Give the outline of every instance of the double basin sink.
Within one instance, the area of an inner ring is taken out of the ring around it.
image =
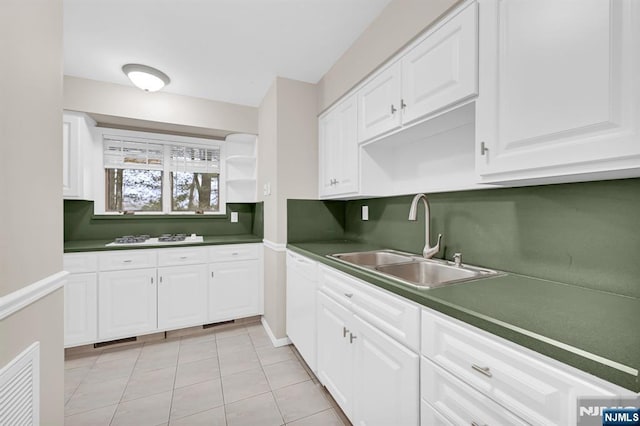
[[[386,277],[395,279],[406,285],[421,288],[431,288],[458,283],[499,275],[501,272],[464,264],[457,265],[446,260],[426,259],[417,255],[390,250],[377,250],[364,252],[342,253],[328,255],[328,257],[350,265],[374,272]]]

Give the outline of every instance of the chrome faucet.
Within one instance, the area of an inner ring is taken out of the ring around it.
[[[413,199],[411,205],[408,220],[417,221],[417,209],[419,200],[423,201],[425,209],[425,246],[423,250],[423,257],[429,259],[439,252],[442,234],[439,234],[437,243],[434,247],[430,247],[430,210],[427,198],[425,194],[417,194]]]

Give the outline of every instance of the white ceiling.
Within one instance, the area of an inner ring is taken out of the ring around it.
[[[67,75],[122,84],[131,84],[120,68],[127,63],[139,63],[158,68],[170,76],[171,82],[163,91],[253,106],[258,106],[275,77],[279,76],[314,83],[320,79],[391,0],[64,0],[64,71]]]

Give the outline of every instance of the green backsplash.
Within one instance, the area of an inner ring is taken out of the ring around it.
[[[239,220],[236,224],[230,222],[228,215],[216,216],[203,215],[193,216],[108,216],[93,216],[94,207],[92,201],[70,200],[64,200],[64,241],[81,240],[102,240],[111,239],[119,236],[141,234],[158,235],[164,233],[195,233],[199,235],[227,235],[252,234],[263,237],[263,210],[262,203],[227,203],[227,212],[234,211],[239,212]]]
[[[290,199],[287,202],[287,212],[288,216],[287,227],[287,242],[301,242],[320,241],[340,239],[344,239],[345,217],[345,203],[341,201],[294,200]]]
[[[481,190],[432,194],[428,196],[431,208],[431,242],[435,243],[438,233],[443,233],[443,248],[438,256],[451,259],[454,252],[462,252],[463,262],[640,298],[640,178],[568,184]],[[336,218],[341,217],[334,203],[341,203],[344,213],[344,221],[341,225],[342,235],[336,232],[333,238],[353,239],[399,250],[420,253],[424,245],[424,215],[422,206],[418,212],[418,221],[412,222],[407,219],[412,196],[393,197],[337,202],[289,200],[289,242],[302,242],[301,236],[308,236],[307,241],[321,240],[323,226],[317,226],[325,223],[329,202]],[[369,222],[359,219],[362,205],[369,205]],[[313,214],[313,205],[318,213]]]

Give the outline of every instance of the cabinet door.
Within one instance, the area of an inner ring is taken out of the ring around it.
[[[319,118],[319,196],[329,196],[334,194],[335,190],[335,178],[337,166],[335,160],[339,146],[339,112],[335,109]]]
[[[358,118],[356,97],[354,95],[341,102],[337,109],[339,138],[335,143],[337,144],[336,149],[333,150],[334,156],[331,161],[336,165],[334,172],[335,176],[335,185],[334,194],[341,194],[354,193],[358,191],[358,172],[359,168],[358,159],[357,118]]]
[[[400,70],[400,62],[397,62],[376,76],[358,91],[358,140],[361,142],[368,140],[399,127],[401,123],[400,104],[401,95]]]
[[[251,261],[223,262],[210,264],[208,318],[210,322],[222,321],[262,314],[263,310],[262,303],[262,282],[260,278],[261,274],[259,261],[253,260]]]
[[[478,30],[477,3],[473,3],[438,28],[402,58],[402,76],[403,124],[411,122],[473,96],[477,95],[477,50]]]
[[[477,138],[476,167],[484,182],[554,177],[584,173],[627,169],[640,166],[639,128],[640,124],[640,87],[638,83],[640,6],[635,1],[601,0],[568,1],[542,0],[533,2],[496,0],[481,0],[479,11],[481,34],[479,47],[480,73],[477,109]]]
[[[63,131],[62,146],[63,159],[62,163],[63,167],[63,196],[71,198],[80,197],[81,193],[80,180],[81,175],[80,172],[79,151],[78,130],[79,125],[77,117],[71,116],[66,114],[63,116],[62,131]]]
[[[157,329],[157,319],[156,268],[134,270],[100,272],[98,294],[99,319],[98,336],[100,340],[106,340],[134,336],[151,332]]]
[[[74,346],[89,343],[94,343],[97,339],[97,317],[98,313],[97,298],[97,273],[87,273],[85,274],[75,274],[69,275],[64,287],[64,305],[65,327],[65,347]]]
[[[355,316],[353,328],[354,366],[354,424],[363,425],[417,425],[419,421],[419,356]]]
[[[338,304],[321,292],[318,292],[317,316],[318,350],[318,356],[317,363],[319,380],[329,391],[337,403],[348,417],[352,419],[353,377],[353,345],[349,343],[351,314],[348,310]]]
[[[207,287],[207,265],[201,264],[158,268],[158,328],[163,329],[170,329],[205,324],[207,315],[206,307]]]
[[[317,281],[306,277],[299,271],[298,264],[305,266],[315,264],[311,261],[288,253],[287,260],[286,305],[286,327],[287,335],[312,370],[316,372],[316,295]]]

